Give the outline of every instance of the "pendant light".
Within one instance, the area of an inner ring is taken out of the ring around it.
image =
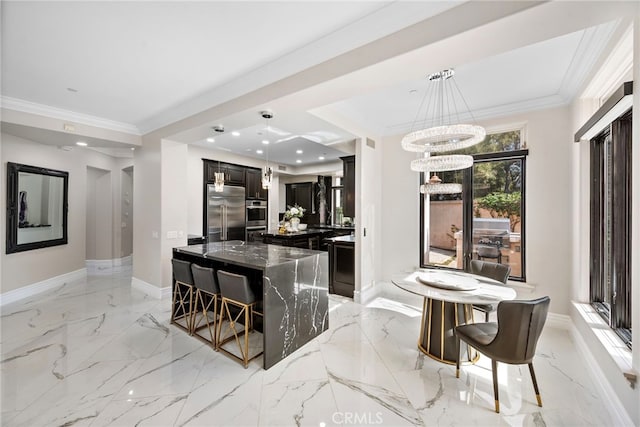
[[[224,174],[225,173],[221,172],[220,165],[220,161],[218,161],[218,172],[214,172],[214,191],[217,192],[223,192],[224,188]]]
[[[433,172],[447,171],[465,169],[473,165],[473,157],[466,155],[438,155],[432,156],[431,153],[439,153],[467,148],[483,141],[486,135],[485,129],[476,125],[460,123],[460,114],[456,108],[459,102],[465,106],[469,117],[473,120],[473,116],[463,96],[454,79],[455,71],[451,68],[429,75],[428,78],[432,91],[426,90],[422,102],[412,126],[415,125],[425,102],[428,98],[428,104],[424,114],[423,129],[411,132],[404,136],[401,142],[402,147],[407,151],[423,153],[422,157],[411,162],[411,171],[424,172],[426,176]],[[425,194],[451,194],[463,192],[460,184],[444,184],[438,176],[434,174],[426,183],[420,186],[420,193]]]
[[[263,168],[262,173],[262,188],[269,190],[272,184],[273,170],[269,164],[269,119],[273,118],[273,113],[269,111],[261,111],[260,113],[262,117],[266,119],[266,136],[265,140],[267,141],[266,156],[266,164]]]

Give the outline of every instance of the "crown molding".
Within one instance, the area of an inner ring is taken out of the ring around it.
[[[600,58],[620,23],[620,20],[586,29],[580,41],[569,66],[567,69],[559,90],[559,95],[565,99],[573,99],[580,89],[599,58]]]
[[[49,106],[11,97],[2,96],[0,99],[0,104],[3,108],[31,114],[43,116],[84,125],[96,127],[119,132],[136,135],[142,135],[140,129],[134,125],[110,120],[98,117]]]
[[[599,99],[599,105],[602,105],[606,100],[624,81],[625,77],[631,72],[633,65],[633,26],[629,25],[612,50],[596,74],[581,94],[580,98],[595,99]]]

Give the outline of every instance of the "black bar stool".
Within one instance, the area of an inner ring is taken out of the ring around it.
[[[193,278],[191,268],[191,263],[183,260],[172,259],[174,283],[172,303],[172,308],[171,323],[181,328],[190,333],[191,329],[191,316],[193,293]]]
[[[194,283],[196,289],[194,305],[192,313],[192,317],[191,334],[206,341],[216,348],[217,336],[218,306],[220,290],[216,281],[213,268],[203,267],[193,263],[191,267]],[[205,328],[208,330],[208,334],[201,335],[197,332]],[[213,318],[210,317],[210,312],[213,312]]]
[[[246,276],[219,270],[217,272],[218,282],[222,299],[221,309],[222,313],[218,326],[218,338],[217,349],[223,351],[228,355],[237,359],[242,362],[247,369],[249,361],[263,354],[262,350],[249,358],[249,334],[253,328],[253,314],[262,316],[262,313],[256,309],[256,305],[259,303],[250,287],[249,282]],[[241,354],[241,358],[222,347],[222,345],[235,339]],[[227,328],[222,335],[222,325],[225,319],[228,319]],[[229,306],[235,307],[235,317],[233,316]],[[237,321],[243,317],[243,324]],[[242,326],[242,330],[238,330],[238,326]],[[239,338],[244,338],[242,344]],[[230,331],[231,335],[227,335]]]

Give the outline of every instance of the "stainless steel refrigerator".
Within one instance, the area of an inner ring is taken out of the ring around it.
[[[213,242],[231,240],[244,240],[246,224],[245,221],[245,188],[225,185],[222,192],[215,192],[214,185],[210,184],[207,187],[207,232],[208,242]]]

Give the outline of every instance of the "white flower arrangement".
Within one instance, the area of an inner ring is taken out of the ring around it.
[[[299,206],[299,205],[295,204],[294,206],[290,206],[288,207],[289,209],[285,211],[284,218],[286,219],[290,219],[295,217],[297,218],[301,218],[306,210],[306,209]]]

